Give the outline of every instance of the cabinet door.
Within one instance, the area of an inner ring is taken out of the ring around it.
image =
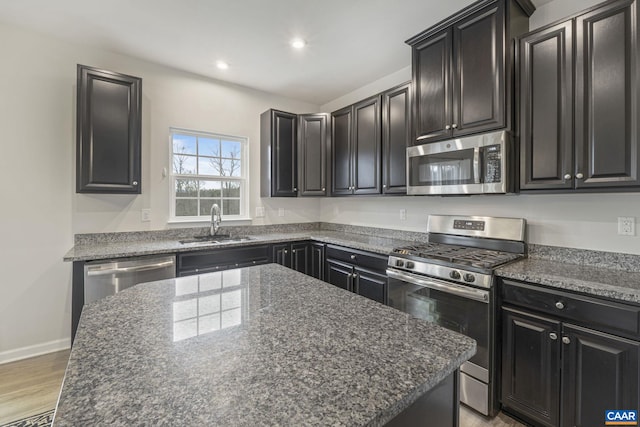
[[[77,148],[76,193],[141,193],[141,91],[142,79],[86,66],[78,65],[77,70]]]
[[[353,179],[352,183],[354,194],[381,194],[381,126],[380,121],[381,115],[380,111],[381,97],[376,96],[362,101],[353,105],[353,138],[352,142],[353,172]]]
[[[545,426],[557,426],[559,421],[560,355],[560,322],[507,308],[502,308],[503,331],[502,336],[502,391],[501,400],[503,405],[510,408]]]
[[[638,24],[640,19],[637,2],[630,0],[618,0],[576,18],[576,103],[575,116],[576,188],[632,186],[639,185],[638,166],[640,158],[638,127],[640,123],[639,105],[640,99],[638,60]]]
[[[411,139],[411,106],[410,83],[408,83],[383,93],[382,98],[382,144],[383,148],[382,159],[383,164],[382,177],[382,192],[386,194],[406,194],[406,149]]]
[[[272,262],[282,265],[286,267],[291,267],[291,253],[290,255],[291,247],[291,243],[280,243],[271,245],[272,258],[271,256]]]
[[[452,34],[451,30],[447,29],[413,46],[412,57],[413,94],[414,98],[413,107],[413,137],[412,144],[421,144],[446,138],[451,136],[450,126],[452,122],[451,109],[451,87],[450,72],[451,68]]]
[[[381,303],[385,305],[387,294],[387,277],[386,275],[355,267],[354,291],[360,295]]]
[[[272,144],[271,148],[272,152],[272,196],[277,197],[297,197],[297,163],[296,124],[297,118],[295,114],[287,113],[273,110],[272,115]]]
[[[327,259],[326,264],[325,281],[346,290],[353,291],[353,268],[351,265],[331,259]]]
[[[568,21],[526,36],[520,40],[520,85],[521,167],[520,186],[521,190],[536,189],[573,188],[573,128],[572,124],[573,100],[573,47],[572,43],[573,21]]]
[[[297,242],[291,244],[291,268],[301,273],[308,274],[309,267],[310,263],[310,250],[308,242]]]
[[[298,192],[299,196],[326,196],[327,158],[327,128],[328,114],[307,114],[299,116],[299,136],[298,141],[299,167]]]
[[[501,128],[506,126],[505,103],[505,33],[504,2],[498,2],[453,25],[453,89],[452,100],[453,115],[451,125],[455,136]]]
[[[572,325],[564,324],[563,329],[563,346],[562,401],[563,414],[562,427],[579,427],[600,426],[604,425],[604,414],[606,410],[625,409],[640,411],[639,394],[639,369],[640,343]]]
[[[332,151],[331,156],[332,162],[332,195],[339,195],[352,194],[351,184],[352,180],[351,144],[352,130],[352,110],[350,106],[341,110],[332,113],[332,130],[331,141]]]
[[[324,263],[325,245],[321,243],[312,243],[310,248],[311,252],[310,260],[309,273],[311,276],[324,281]]]

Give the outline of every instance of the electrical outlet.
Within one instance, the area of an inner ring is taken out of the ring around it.
[[[141,212],[141,222],[150,222],[151,220],[151,209],[142,209]]]
[[[635,235],[635,217],[618,217],[618,235],[622,235],[633,236]]]
[[[259,206],[257,207],[256,208],[256,214],[255,212],[256,217],[264,217],[265,215],[265,209],[263,206]]]
[[[399,213],[400,219],[401,220],[406,220],[406,209],[400,209]]]
[[[284,217],[285,215],[285,209],[283,208],[279,208],[278,211],[278,216],[280,217]]]

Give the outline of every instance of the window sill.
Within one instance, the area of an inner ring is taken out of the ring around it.
[[[191,224],[200,223],[207,224],[211,223],[210,218],[172,218],[167,221],[168,224],[180,224],[193,223]],[[222,225],[237,222],[243,222],[252,221],[252,217],[241,217],[225,218],[223,217],[222,221]]]

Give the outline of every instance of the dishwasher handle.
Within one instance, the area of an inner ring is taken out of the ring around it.
[[[168,261],[160,262],[151,264],[147,264],[139,265],[128,267],[104,268],[103,266],[89,267],[87,270],[87,276],[98,276],[116,274],[121,273],[136,272],[145,271],[164,268],[176,264],[172,259]]]

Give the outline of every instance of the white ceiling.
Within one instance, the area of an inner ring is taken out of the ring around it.
[[[112,0],[105,2],[90,0],[20,0],[2,2],[0,21],[24,27],[65,39],[148,60],[198,74],[321,105],[373,81],[410,65],[410,49],[404,41],[473,2],[473,0],[214,0]],[[289,46],[289,40],[297,36],[309,43],[303,51],[296,51]],[[223,72],[215,67],[216,60],[226,60],[231,67]],[[538,6],[552,0],[533,0]]]

